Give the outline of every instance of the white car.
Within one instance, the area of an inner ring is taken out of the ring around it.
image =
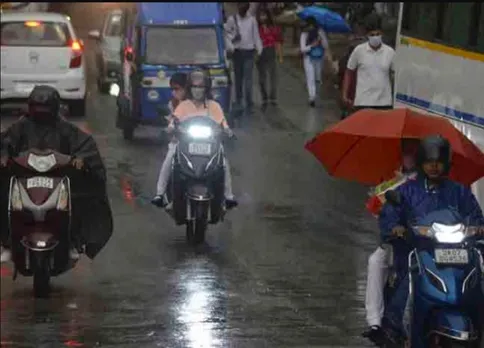
[[[35,85],[48,85],[57,89],[63,101],[68,104],[70,115],[84,116],[86,107],[86,76],[85,59],[83,43],[76,35],[68,16],[54,13],[28,12],[14,12],[1,14],[1,99],[2,103],[10,100],[27,99]]]

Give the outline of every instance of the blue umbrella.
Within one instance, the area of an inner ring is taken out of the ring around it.
[[[318,24],[323,28],[325,32],[330,33],[347,33],[351,32],[351,28],[346,22],[339,14],[327,9],[319,7],[314,6],[310,6],[304,8],[296,13],[301,19],[306,20],[311,17],[315,19]]]

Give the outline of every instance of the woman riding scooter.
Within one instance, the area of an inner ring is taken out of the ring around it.
[[[222,109],[219,103],[212,99],[211,92],[211,78],[203,71],[199,70],[195,70],[188,77],[186,93],[187,100],[182,101],[176,108],[173,116],[180,121],[190,117],[199,116],[205,114],[210,117],[223,126],[229,137],[233,137],[233,133],[226,120]],[[173,143],[169,148],[160,171],[157,187],[157,195],[153,198],[152,203],[157,206],[162,207],[168,207],[168,202],[166,195],[166,191],[171,171],[171,164],[176,151],[176,143]],[[224,168],[225,174],[225,197],[227,210],[236,207],[238,204],[233,194],[232,189],[230,169],[228,161],[225,157],[225,164]],[[174,123],[172,119],[169,129],[174,130]]]

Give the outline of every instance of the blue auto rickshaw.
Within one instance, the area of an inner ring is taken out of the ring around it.
[[[228,114],[230,106],[231,82],[225,55],[222,4],[214,2],[204,3],[161,2],[157,3],[136,3],[134,11],[126,11],[124,20],[126,33],[122,49],[124,56],[123,71],[120,77],[120,92],[118,98],[118,114],[117,127],[123,130],[123,137],[128,140],[132,139],[135,128],[139,125],[145,125],[163,127],[167,125],[166,119],[161,115],[160,110],[165,110],[171,97],[170,78],[176,72],[189,72],[197,68],[207,69],[211,76],[214,97]]]

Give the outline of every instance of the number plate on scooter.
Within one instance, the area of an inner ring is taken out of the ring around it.
[[[468,251],[464,249],[435,249],[435,262],[438,264],[468,264],[469,260]]]
[[[189,143],[188,150],[188,151],[190,155],[194,155],[209,156],[211,153],[211,144],[209,143]]]
[[[54,183],[52,178],[44,177],[33,177],[28,179],[27,180],[27,189],[36,188],[44,188],[53,189]]]

